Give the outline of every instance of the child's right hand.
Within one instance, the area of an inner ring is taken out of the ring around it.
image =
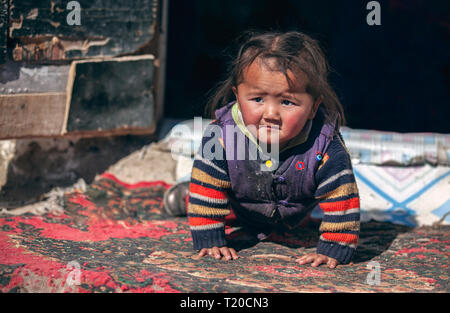
[[[237,259],[238,257],[237,253],[236,253],[235,249],[226,247],[227,246],[219,247],[215,246],[211,248],[204,248],[200,250],[199,255],[201,257],[206,256],[204,255],[209,255],[219,260],[220,259],[226,260]]]

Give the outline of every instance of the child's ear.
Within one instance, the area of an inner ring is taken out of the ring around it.
[[[232,90],[235,96],[235,97],[237,101],[238,97],[237,88],[234,86],[233,85]]]
[[[320,104],[322,103],[323,99],[322,95],[321,97],[320,95],[316,100],[311,111],[311,113],[309,119],[313,120],[316,114]]]
[[[240,111],[241,109],[240,104],[238,100],[238,94],[237,87],[233,86],[232,89],[235,96],[235,99],[238,104]]]

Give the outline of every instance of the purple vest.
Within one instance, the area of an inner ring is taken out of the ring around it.
[[[326,123],[322,107],[320,107],[313,122],[307,141],[284,151],[279,154],[279,165],[274,171],[262,171],[261,167],[266,161],[258,154],[256,160],[247,158],[245,160],[227,159],[228,171],[231,184],[231,191],[228,195],[230,203],[235,214],[240,221],[249,226],[258,229],[267,229],[267,227],[281,227],[293,228],[298,225],[317,204],[314,196],[316,189],[315,174],[319,166],[321,157],[325,152],[335,133],[336,122]],[[236,151],[239,142],[229,143],[226,136],[225,125],[231,125],[236,126],[231,113],[233,102],[215,111],[217,123],[221,128],[225,147],[229,144],[234,145]],[[256,145],[245,135],[245,149],[249,151],[250,145]]]

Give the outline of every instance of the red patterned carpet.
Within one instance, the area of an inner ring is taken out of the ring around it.
[[[450,230],[448,226],[412,228],[386,223],[373,222],[361,224],[360,244],[353,264],[342,266],[332,270],[324,266],[313,268],[308,265],[301,266],[294,262],[295,258],[307,252],[314,251],[318,236],[317,226],[311,226],[295,236],[272,236],[270,241],[260,242],[239,227],[227,227],[227,234],[231,245],[237,249],[241,259],[225,262],[207,258],[198,258],[192,248],[187,218],[169,218],[161,214],[162,196],[168,185],[163,182],[146,182],[130,185],[119,181],[111,174],[104,174],[101,178],[90,185],[85,193],[65,194],[65,213],[57,216],[52,214],[39,216],[28,213],[20,216],[0,215],[0,292],[6,292],[258,292],[450,292],[449,282]],[[379,265],[378,272],[374,266]]]

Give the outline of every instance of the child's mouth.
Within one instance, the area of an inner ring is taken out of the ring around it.
[[[279,141],[280,134],[280,130],[279,126],[273,125],[262,125],[259,127],[258,134],[258,139],[262,140],[263,142],[267,142],[269,141],[273,143]]]
[[[262,125],[261,124],[260,129],[263,128],[261,129],[273,130],[277,131],[280,130],[280,127],[275,125]]]

